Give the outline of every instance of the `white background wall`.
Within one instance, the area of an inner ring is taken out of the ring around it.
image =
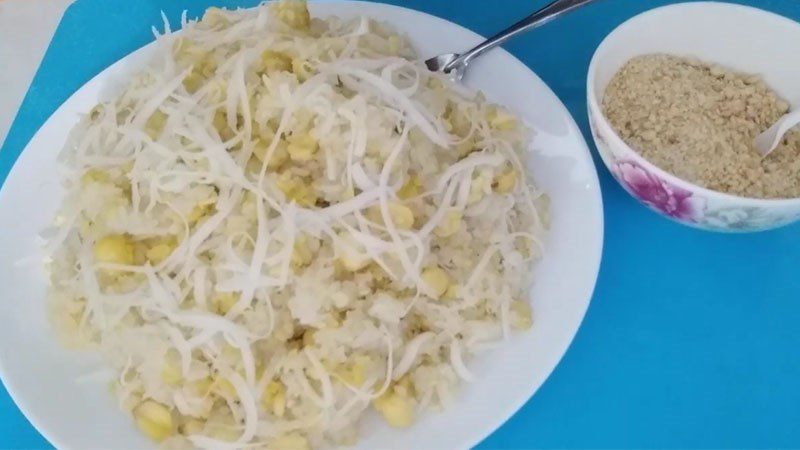
[[[0,147],[3,142],[20,105],[65,9],[74,0],[0,0],[0,60],[3,66],[0,70]]]

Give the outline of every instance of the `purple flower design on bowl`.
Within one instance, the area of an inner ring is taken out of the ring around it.
[[[618,180],[629,192],[652,208],[668,216],[676,219],[694,222],[697,211],[691,199],[692,193],[684,189],[679,188],[668,183],[647,171],[635,162],[631,161],[620,161],[613,166],[612,172]]]

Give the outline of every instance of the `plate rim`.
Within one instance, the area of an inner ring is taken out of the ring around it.
[[[605,228],[604,207],[602,192],[596,165],[592,157],[591,148],[572,114],[563,102],[547,83],[543,80],[529,67],[514,55],[500,46],[492,51],[502,53],[527,74],[540,82],[567,120],[566,127],[576,135],[576,144],[580,144],[581,153],[592,170],[588,181],[590,190],[594,191],[594,202],[598,206],[596,247],[591,251],[596,256],[590,265],[594,268],[591,284],[574,330],[570,333],[568,341],[547,373],[538,383],[534,381],[525,386],[527,394],[499,409],[502,413],[487,417],[486,425],[463,434],[463,445],[458,448],[470,448],[476,446],[500,428],[528,402],[532,399],[557,368],[573,343],[578,331],[582,325],[596,290],[603,253]],[[39,126],[14,160],[0,186],[0,206],[7,195],[5,187],[23,155],[36,140],[51,120],[61,114],[63,109],[88,85],[96,82],[110,70],[126,63],[129,59],[139,57],[155,44],[153,40],[122,56],[103,68],[73,91]],[[27,402],[21,400],[5,371],[5,362],[0,358],[0,378],[14,404],[38,433],[57,449],[72,448],[40,423],[37,413],[31,410]],[[353,0],[320,0],[308,3],[312,9],[317,5],[324,5],[328,7],[332,5],[366,5],[420,15],[436,20],[449,27],[455,27],[478,42],[485,39],[485,37],[457,23],[430,13],[402,6],[375,1]],[[326,17],[336,14],[324,13]]]

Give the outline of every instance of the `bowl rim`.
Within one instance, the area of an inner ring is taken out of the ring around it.
[[[591,128],[604,127],[603,133],[609,135],[614,141],[615,146],[624,150],[625,155],[656,175],[677,187],[700,194],[706,197],[714,197],[731,203],[746,204],[759,207],[795,207],[800,206],[800,197],[782,198],[762,198],[748,197],[727,193],[706,188],[676,176],[657,166],[645,158],[624,141],[610,123],[599,104],[599,100],[595,87],[597,69],[601,55],[622,30],[633,26],[643,19],[664,14],[667,10],[709,8],[730,9],[791,25],[800,29],[800,22],[796,22],[782,15],[756,7],[719,1],[701,1],[697,2],[685,2],[662,6],[642,12],[626,20],[612,30],[601,42],[594,52],[589,65],[587,77],[587,103],[589,110]],[[608,167],[608,163],[603,159],[604,165]]]

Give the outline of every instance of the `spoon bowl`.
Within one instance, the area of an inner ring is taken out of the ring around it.
[[[453,69],[448,70],[447,67],[461,55],[454,53],[447,53],[428,59],[424,62],[429,71],[436,72],[448,73],[455,81],[459,81],[463,77],[465,66],[457,66]]]
[[[762,157],[766,157],[770,153],[779,145],[785,134],[795,127],[800,123],[800,109],[788,113],[783,116],[774,124],[769,128],[757,136],[754,140],[754,145],[756,150]]]

